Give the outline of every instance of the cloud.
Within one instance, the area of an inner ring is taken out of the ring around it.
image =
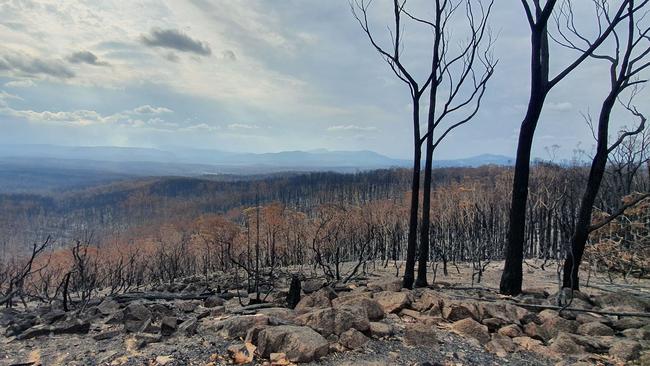
[[[6,106],[7,104],[7,100],[13,99],[18,100],[24,100],[24,99],[16,95],[10,94],[3,90],[0,90],[0,106]]]
[[[108,62],[100,61],[99,59],[95,54],[89,51],[79,51],[73,53],[66,58],[70,63],[77,64],[82,63],[99,66],[108,66]]]
[[[164,58],[171,62],[173,62],[175,63],[180,61],[180,57],[173,52],[169,52],[164,55]]]
[[[0,71],[8,71],[13,74],[32,76],[39,76],[44,75],[64,79],[68,79],[75,76],[74,72],[67,67],[64,63],[58,60],[34,57],[20,53],[10,54],[0,55]]]
[[[153,107],[149,105],[143,105],[133,109],[133,113],[140,114],[156,114],[171,113],[174,112],[170,109],[163,107]]]
[[[231,50],[226,50],[222,52],[223,59],[229,61],[236,61],[237,59],[236,54]]]
[[[57,112],[45,111],[21,110],[16,110],[9,108],[2,108],[0,111],[13,116],[26,119],[30,121],[45,122],[55,122],[72,124],[84,126],[94,124],[107,122],[106,117],[101,116],[98,112],[89,110],[61,111]]]
[[[551,102],[546,105],[546,108],[548,108],[548,110],[560,112],[564,112],[569,111],[573,109],[573,107],[572,103],[568,102]]]
[[[169,29],[165,30],[158,28],[153,28],[148,35],[141,35],[141,41],[146,45],[152,47],[159,47],[173,49],[182,52],[194,53],[203,56],[207,56],[211,55],[211,50],[208,44],[204,42],[190,38],[189,36],[179,30]]]
[[[56,123],[83,126],[106,124],[111,124],[135,127],[145,127],[169,130],[180,130],[180,126],[176,123],[167,121],[159,117],[160,114],[173,112],[172,110],[161,107],[154,107],[147,105],[140,106],[132,110],[128,110],[107,115],[103,115],[98,112],[91,110],[51,111],[17,110],[8,106],[5,100],[12,99],[21,99],[18,97],[0,90],[0,114],[12,116],[25,119],[32,122],[45,123]]]
[[[5,83],[6,88],[7,87],[16,88],[25,88],[34,86],[36,84],[30,79],[24,79],[22,80],[16,80]]]
[[[227,127],[230,129],[257,129],[260,127],[256,125],[243,124],[239,123],[232,123],[234,124],[229,124]]]
[[[200,123],[198,124],[192,125],[178,129],[181,131],[215,131],[219,130],[219,126],[212,126],[205,123]]]
[[[328,133],[329,132],[333,132],[352,131],[356,131],[375,132],[379,130],[375,127],[371,126],[363,127],[365,126],[351,125],[334,125],[336,126],[331,126],[327,128]]]

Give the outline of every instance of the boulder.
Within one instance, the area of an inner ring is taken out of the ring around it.
[[[185,334],[186,336],[190,336],[195,335],[198,327],[198,320],[196,317],[192,317],[182,322],[178,327],[178,331]]]
[[[258,338],[257,351],[263,357],[268,358],[271,353],[284,353],[290,362],[310,362],[325,356],[328,352],[329,348],[329,344],[324,337],[309,327],[285,325],[283,326],[269,327],[264,329],[259,333]]]
[[[577,344],[571,336],[566,333],[562,332],[553,339],[549,348],[553,351],[563,355],[575,355],[584,352],[584,348]]]
[[[110,315],[120,310],[120,306],[118,302],[111,298],[105,298],[97,307],[97,309],[101,314],[105,316]]]
[[[90,327],[90,322],[85,320],[77,319],[73,319],[68,321],[62,322],[52,326],[52,332],[55,334],[88,334]]]
[[[555,318],[559,316],[559,315],[558,311],[549,309],[545,309],[540,312],[537,315],[541,323],[540,324],[546,321],[546,320]]]
[[[370,326],[369,321],[364,309],[356,306],[342,305],[337,308],[329,308],[317,310],[300,316],[296,318],[297,323],[311,328],[326,337],[333,334],[339,335],[349,329],[353,328],[363,332],[369,330]]]
[[[515,324],[511,324],[503,327],[498,330],[498,334],[512,338],[519,337],[523,335],[523,333],[520,327]]]
[[[359,307],[364,308],[370,320],[380,320],[385,316],[383,308],[378,301],[368,297],[370,295],[365,295],[365,293],[359,293],[354,295],[348,295],[341,297],[332,300],[332,305],[335,309],[343,305],[350,305]]]
[[[443,317],[448,320],[452,322],[468,318],[471,318],[475,320],[481,320],[476,305],[472,303],[456,301],[454,302],[445,303],[442,312]]]
[[[315,292],[319,290],[327,285],[327,281],[324,279],[311,279],[303,282],[301,286],[302,287],[302,291],[306,294],[310,294]]]
[[[280,319],[286,322],[292,323],[295,322],[296,313],[292,309],[277,307],[273,308],[269,308],[261,309],[257,310],[257,314],[261,314],[267,316],[271,319],[272,318]]]
[[[125,308],[124,313],[124,318],[127,320],[138,320],[142,321],[152,318],[152,313],[145,305],[136,303],[132,303]]]
[[[153,303],[155,304],[148,305],[148,308],[152,313],[153,318],[158,320],[165,316],[173,316],[175,313],[173,308],[169,305],[165,303]]]
[[[508,324],[506,321],[499,318],[485,318],[487,319],[483,319],[481,323],[487,326],[489,331],[489,332],[493,333],[495,332],[502,327]]]
[[[641,346],[639,342],[627,340],[623,340],[617,342],[613,344],[609,350],[609,355],[613,357],[622,361],[631,361],[640,358]]]
[[[160,326],[162,335],[167,336],[171,335],[172,334],[176,331],[178,324],[177,319],[176,317],[172,317],[166,316],[168,317],[163,317],[161,320],[161,324]]]
[[[521,324],[523,319],[531,313],[526,309],[511,304],[495,302],[496,303],[478,303],[476,307],[478,311],[478,318],[474,316],[475,320],[493,318],[502,320],[504,324]]]
[[[339,343],[349,349],[356,349],[361,347],[370,340],[362,333],[357,330],[352,328],[342,333],[339,338]]]
[[[220,297],[217,295],[212,295],[204,300],[204,302],[203,306],[207,308],[213,308],[219,306],[223,306],[224,304],[224,300]]]
[[[476,339],[482,344],[485,344],[490,341],[491,337],[488,331],[488,327],[479,323],[471,318],[467,318],[455,322],[451,325],[451,329],[460,334],[469,337]]]
[[[374,298],[379,304],[382,308],[385,313],[395,313],[402,309],[407,307],[411,304],[412,300],[412,293],[408,290],[398,292],[386,291],[382,291],[375,294]]]
[[[182,301],[176,301],[174,305],[178,309],[182,312],[189,313],[193,312],[197,308],[200,303],[196,301],[192,300],[190,301],[186,301],[180,300]]]
[[[309,295],[304,297],[299,301],[294,310],[298,313],[303,313],[308,312],[314,309],[318,309],[327,308],[332,306],[331,300],[337,297],[336,293],[330,287],[325,287]]]
[[[510,337],[497,334],[493,334],[491,339],[485,346],[486,350],[490,352],[495,354],[500,357],[506,357],[510,353],[516,351],[516,346]]]
[[[138,333],[136,333],[134,337],[136,347],[140,349],[151,343],[156,343],[161,341],[162,339],[160,334]]]
[[[394,332],[393,327],[390,325],[385,323],[379,322],[370,322],[370,332],[373,337],[379,338],[383,338],[391,336]]]
[[[124,325],[125,329],[129,332],[139,332],[142,328],[146,326],[146,323],[150,322],[152,318],[152,314],[150,310],[145,306],[137,303],[133,303],[126,307],[124,311],[123,318]]]
[[[397,292],[401,291],[402,287],[402,280],[398,278],[394,278],[390,279],[385,279],[378,281],[372,282],[367,285],[368,289],[374,292],[387,291],[393,292]]]
[[[594,300],[595,303],[604,310],[610,311],[633,312],[643,312],[650,311],[650,303],[642,300],[627,292],[618,292],[616,293],[606,293],[596,296]]]
[[[54,309],[54,310],[49,311],[42,315],[41,317],[42,321],[46,324],[52,324],[62,319],[66,316],[66,312],[62,310],[58,309]]]
[[[521,336],[523,337],[516,337],[512,339],[514,343],[524,350],[528,350],[532,351],[537,348],[543,344],[542,341],[526,336]]]
[[[626,338],[628,338],[638,340],[650,340],[650,329],[645,329],[645,326],[644,328],[632,329],[627,329],[621,332]]]
[[[613,336],[614,332],[611,328],[606,325],[599,322],[590,322],[579,325],[577,329],[577,333],[587,336]]]
[[[426,346],[431,347],[437,345],[438,341],[435,331],[433,326],[429,326],[424,324],[415,323],[413,324],[407,324],[405,329],[404,336],[404,341],[407,345],[416,346]]]
[[[637,329],[649,324],[647,319],[644,319],[632,317],[624,317],[613,321],[611,325],[612,328],[618,331],[622,331],[626,329]]]
[[[418,311],[423,312],[427,311],[429,315],[442,315],[442,309],[447,298],[443,295],[433,290],[429,289],[425,289],[420,292],[420,296],[415,300],[411,306],[413,309]]]
[[[524,326],[524,331],[527,336],[538,340],[546,342],[552,338],[553,338],[547,330],[541,326],[535,323],[531,322]]]
[[[551,338],[557,336],[560,332],[573,333],[577,332],[578,325],[577,321],[565,319],[559,316],[550,318],[546,319],[541,326]]]
[[[266,325],[268,324],[268,318],[266,315],[248,315],[236,316],[219,321],[214,325],[218,335],[228,339],[245,337],[249,329],[255,326]]]
[[[614,340],[614,337],[608,336],[587,336],[575,334],[568,334],[574,341],[576,343],[584,348],[586,352],[602,354],[607,352],[611,346]]]
[[[551,305],[555,305],[562,306],[567,305],[570,301],[572,307],[588,309],[592,309],[592,301],[588,295],[577,290],[573,290],[573,291],[569,288],[564,288],[549,297],[547,303]]]

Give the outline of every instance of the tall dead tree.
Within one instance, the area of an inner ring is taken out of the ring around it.
[[[420,106],[421,97],[431,82],[432,76],[428,75],[424,83],[420,84],[405,67],[400,57],[403,45],[402,40],[402,16],[406,14],[404,8],[406,1],[393,0],[394,29],[390,30],[391,42],[390,49],[384,48],[377,42],[370,29],[368,18],[368,11],[372,1],[356,0],[350,3],[352,13],[367,36],[373,47],[388,64],[395,75],[408,86],[412,102],[413,144],[414,151],[411,190],[411,196],[406,264],[406,268],[402,284],[406,288],[412,288],[415,277],[414,268],[415,264],[417,245],[420,180],[421,158]]]
[[[617,26],[612,28],[614,46],[612,52],[598,53],[591,53],[591,57],[608,62],[610,89],[600,108],[597,127],[594,133],[596,140],[596,150],[592,160],[589,175],[580,205],[577,221],[563,268],[563,287],[579,289],[579,269],[589,233],[597,228],[598,224],[592,226],[592,212],[606,168],[609,154],[620,146],[625,140],[642,132],[645,128],[646,118],[633,104],[634,97],[638,94],[638,86],[647,81],[638,77],[650,66],[650,27],[647,21],[643,22],[645,13],[637,18],[637,14],[648,1],[640,1],[628,0],[627,5],[626,16]],[[585,49],[593,45],[575,28],[574,15],[571,3],[567,1],[561,7],[556,20],[559,36],[557,42],[570,49],[585,53]],[[636,129],[621,132],[613,143],[609,146],[610,122],[612,113],[621,94],[631,89],[628,101],[621,104],[639,121]],[[605,2],[595,1],[598,11],[598,21],[600,26],[611,27],[613,19]],[[622,212],[628,207],[640,201],[637,199],[624,205]],[[607,220],[613,219],[611,214]]]
[[[531,54],[530,59],[531,70],[530,93],[526,114],[520,128],[512,188],[511,205],[509,217],[509,226],[504,269],[500,283],[500,293],[511,295],[520,294],[522,287],[523,275],[522,270],[524,245],[526,238],[525,233],[531,151],[535,132],[548,94],[556,86],[594,53],[611,34],[613,30],[621,21],[627,17],[627,8],[631,0],[623,0],[612,13],[610,21],[605,26],[598,28],[598,34],[593,41],[589,41],[589,45],[567,66],[563,68],[556,76],[551,78],[549,70],[550,57],[548,29],[547,27],[558,0],[521,0],[530,29]],[[600,0],[596,2],[608,4],[608,0]]]
[[[423,190],[422,219],[420,225],[420,235],[417,278],[415,287],[424,287],[428,286],[427,275],[427,265],[430,243],[430,224],[432,165],[434,151],[452,131],[470,121],[478,113],[488,81],[493,74],[496,63],[491,54],[492,40],[488,27],[488,19],[494,3],[490,0],[486,7],[482,1],[464,0],[460,1],[446,0],[435,0],[434,19],[430,21],[424,20],[407,13],[407,15],[416,21],[430,26],[433,33],[433,51],[431,67],[431,80],[427,126],[427,132],[420,140],[420,144],[424,143],[426,148]],[[450,49],[451,36],[448,29],[451,24],[457,25],[461,21],[466,22],[467,42],[456,51]],[[465,9],[464,19],[453,17],[460,7]],[[412,271],[407,263],[406,271]],[[438,108],[438,102],[443,106]]]

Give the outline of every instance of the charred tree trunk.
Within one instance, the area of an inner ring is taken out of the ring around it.
[[[616,100],[616,94],[610,94],[603,104],[599,118],[598,131],[598,137],[596,153],[593,159],[585,191],[582,198],[577,221],[574,233],[571,239],[571,247],[567,254],[564,265],[563,272],[563,287],[571,288],[575,290],[579,290],[579,268],[587,241],[588,240],[594,203],[597,197],[602,179],[605,173],[608,154],[608,144],[609,122],[610,116]]]
[[[413,98],[413,114],[414,136],[414,154],[412,178],[411,196],[409,222],[409,227],[407,243],[407,253],[405,271],[403,279],[403,288],[412,288],[415,277],[414,271],[417,245],[419,200],[421,152],[419,122],[419,95],[418,98]]]
[[[532,28],[531,43],[532,47],[531,60],[531,89],[527,112],[520,129],[516,159],[512,192],[509,227],[505,257],[505,264],[500,283],[500,293],[512,295],[518,295],[522,289],[523,275],[522,270],[526,220],[526,209],[528,197],[528,189],[530,170],[530,158],[534,134],[537,126],[547,94],[548,66],[548,39],[546,27],[536,27]]]

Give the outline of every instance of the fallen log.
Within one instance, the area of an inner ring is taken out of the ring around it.
[[[249,312],[250,312],[261,309],[270,308],[281,307],[277,304],[271,303],[259,303],[252,305],[244,306],[238,309],[232,311],[233,314],[243,314]]]
[[[182,300],[204,300],[211,296],[216,295],[225,299],[221,294],[204,293],[200,294],[185,293],[181,293],[153,292],[137,292],[133,293],[127,293],[113,296],[113,299],[119,303],[128,302],[138,300],[163,300],[167,301]]]

